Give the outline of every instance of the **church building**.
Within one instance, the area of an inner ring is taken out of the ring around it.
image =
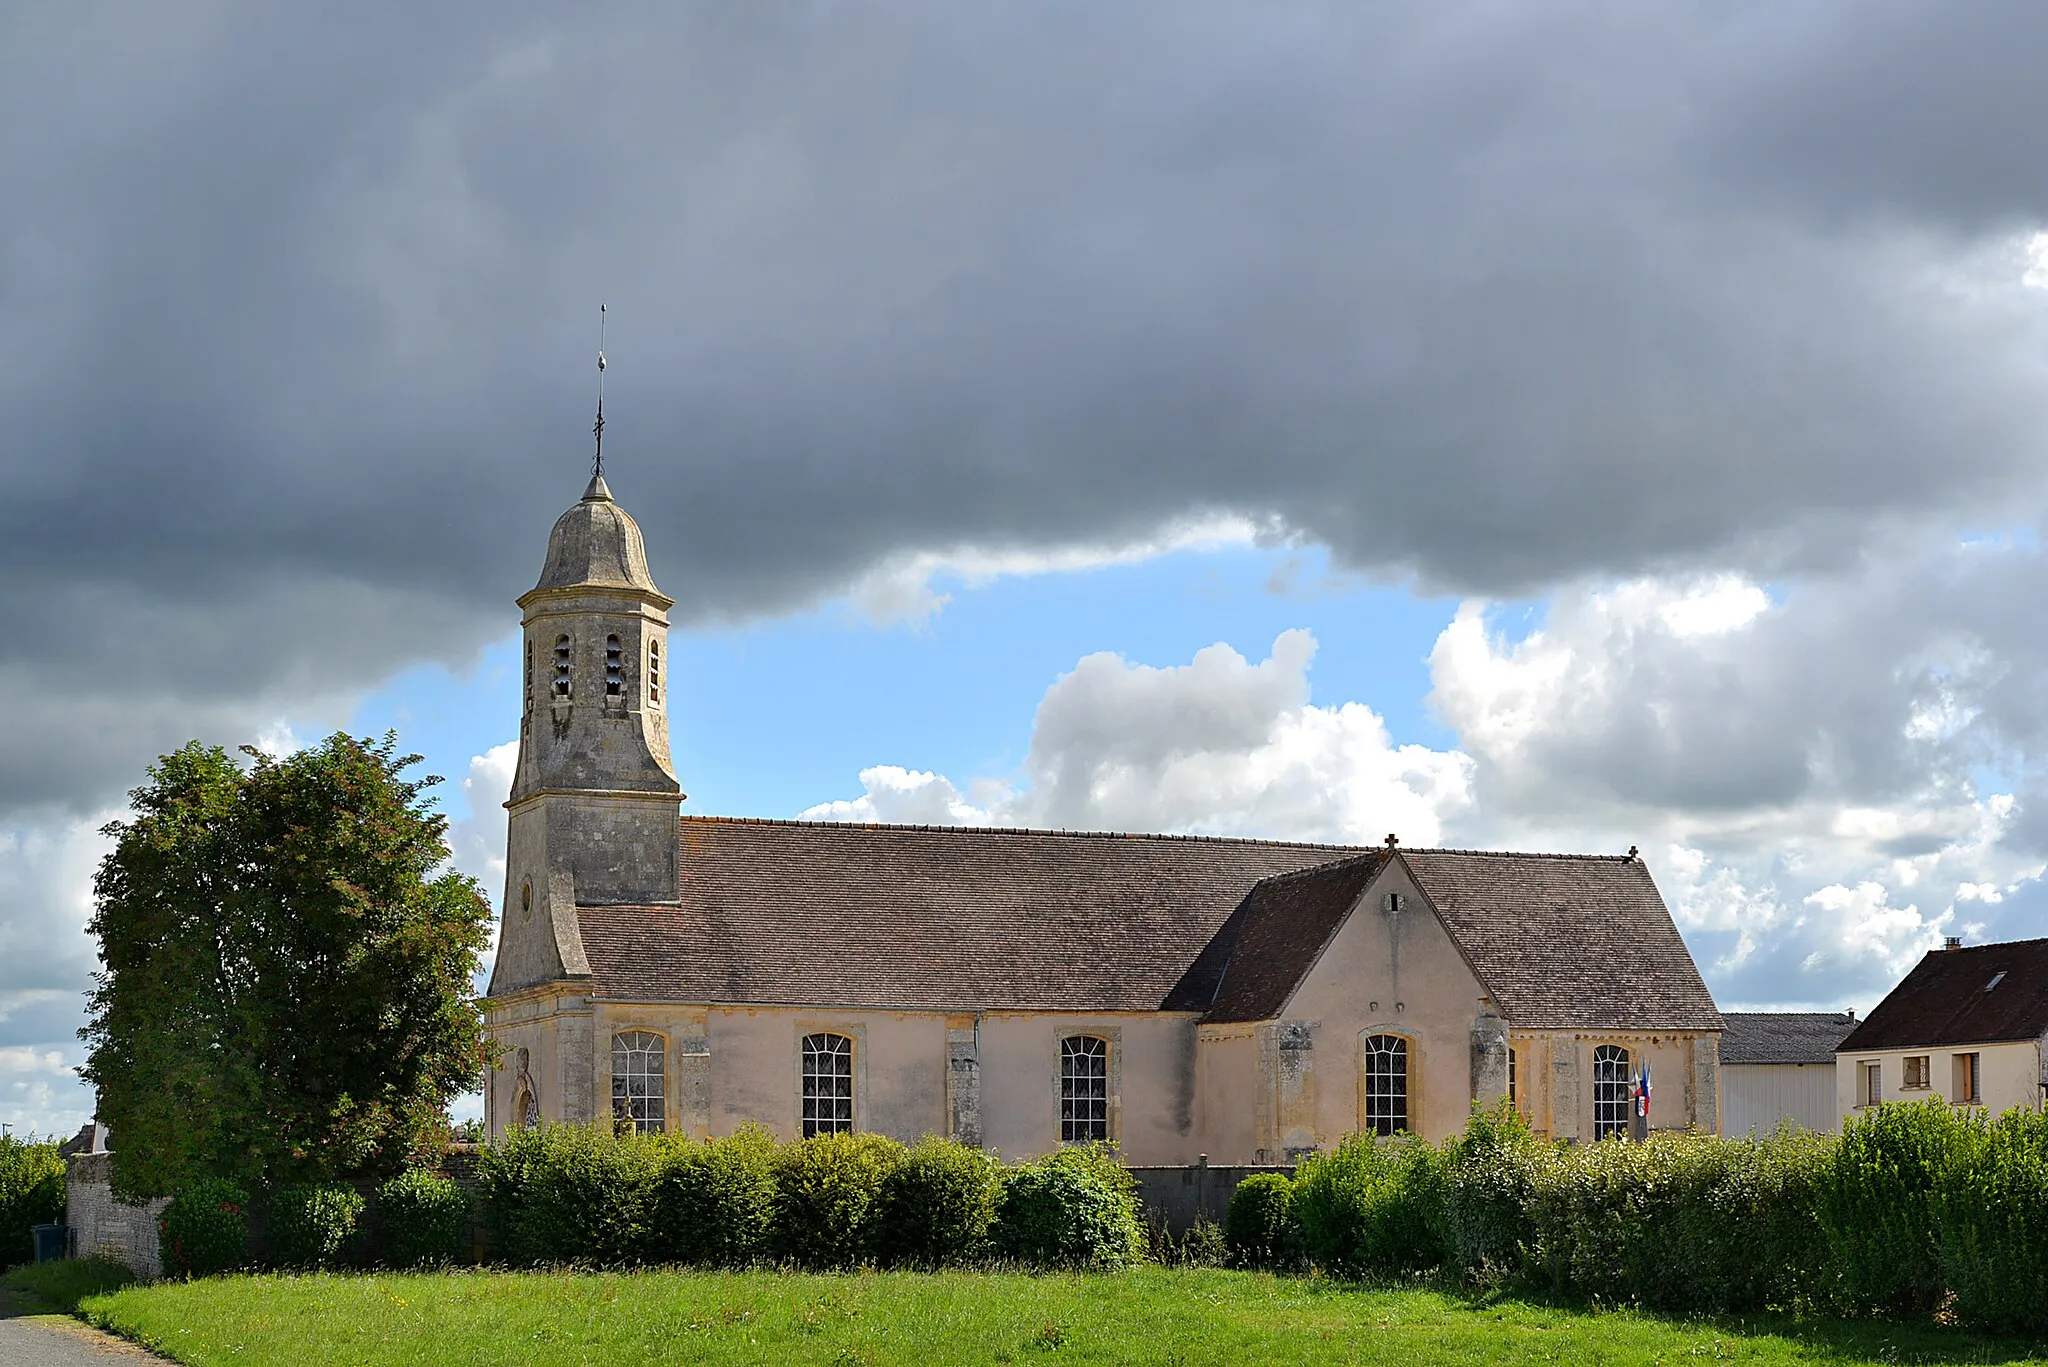
[[[681,696],[666,652],[669,607],[650,576],[641,532],[598,477],[553,527],[540,580],[524,597],[524,681],[518,764],[510,798],[506,896],[486,1019],[503,1055],[487,1081],[487,1128],[607,1117],[640,1128],[710,1137],[755,1121],[786,1137],[862,1129],[906,1140],[943,1134],[1020,1159],[1072,1142],[1114,1141],[1131,1164],[1284,1162],[1361,1130],[1439,1138],[1462,1127],[1472,1106],[1511,1098],[1540,1133],[1583,1141],[1626,1132],[1646,1082],[1649,1129],[1718,1129],[1720,1016],[1643,862],[1635,856],[1567,856],[1140,834],[870,825],[685,816],[666,718]]]

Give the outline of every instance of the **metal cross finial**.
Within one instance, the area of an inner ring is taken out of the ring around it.
[[[600,345],[597,355],[597,367],[599,378],[597,413],[593,430],[595,441],[595,454],[593,468],[593,478],[602,477],[602,437],[605,424],[603,405],[603,386],[606,361],[603,349],[607,308],[601,302],[600,309]]]

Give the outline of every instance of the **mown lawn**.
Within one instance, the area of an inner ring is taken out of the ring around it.
[[[1990,1340],[1939,1327],[1827,1321],[1684,1321],[1620,1311],[1587,1311],[1413,1289],[1369,1289],[1258,1274],[1149,1268],[1119,1275],[702,1273],[669,1271],[617,1274],[461,1272],[437,1275],[249,1276],[127,1287],[83,1300],[85,1317],[195,1367],[499,1367],[580,1364],[983,1364],[1203,1364],[1752,1363],[2001,1363],[2045,1360],[2028,1344]]]

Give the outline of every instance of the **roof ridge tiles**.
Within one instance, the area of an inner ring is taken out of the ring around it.
[[[1134,840],[1202,843],[1294,849],[1323,849],[1342,852],[1345,860],[1392,851],[1396,853],[1620,863],[1641,862],[1639,856],[1454,847],[1384,846],[1183,833],[1004,826],[839,821],[795,818],[776,818],[685,813],[678,823],[709,823],[806,828],[853,829],[953,835],[985,835]]]

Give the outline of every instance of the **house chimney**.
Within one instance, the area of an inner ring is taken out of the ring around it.
[[[1945,938],[1944,947],[1944,951],[1952,951],[1959,950],[1962,946],[1962,942],[1960,936],[1950,936]]]

